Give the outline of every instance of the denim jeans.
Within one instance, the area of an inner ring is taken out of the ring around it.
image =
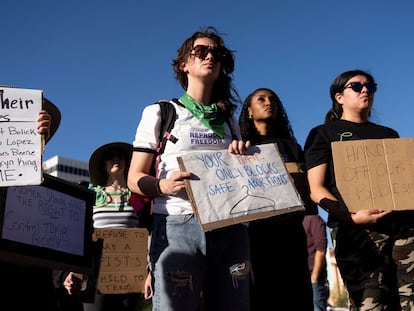
[[[326,311],[328,306],[327,304],[329,296],[329,285],[327,280],[321,280],[317,282],[319,283],[312,283],[313,294],[314,306],[314,311]]]
[[[202,295],[206,310],[222,311],[243,311],[249,309],[249,278],[250,274],[249,247],[247,229],[242,223],[204,233],[201,227],[194,215],[166,215],[154,214],[150,251],[150,257],[154,278],[154,294],[152,300],[154,311],[165,311],[176,310],[195,311],[199,307]]]

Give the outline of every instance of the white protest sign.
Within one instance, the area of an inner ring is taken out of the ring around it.
[[[38,114],[42,106],[42,91],[25,89],[0,87],[0,186],[25,185],[40,185],[42,176],[41,169],[41,159],[42,145],[41,136],[37,132],[37,124]]]
[[[195,177],[187,182],[186,189],[195,212],[202,227],[205,231],[238,223],[287,213],[304,209],[303,203],[293,183],[290,175],[287,171],[276,144],[265,144],[251,147],[245,155],[230,154],[227,150],[203,153],[192,153],[177,158],[181,171],[191,171]]]
[[[42,247],[77,255],[83,255],[84,251],[84,242],[86,203],[82,200],[46,187],[29,185],[23,187],[17,186],[8,187],[6,204],[4,214],[4,219],[1,238],[36,246]]]

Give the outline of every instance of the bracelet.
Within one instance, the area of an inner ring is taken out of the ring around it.
[[[158,197],[163,195],[159,185],[159,179],[153,176],[148,175],[142,177],[137,181],[137,185],[138,187],[145,196],[154,197]]]

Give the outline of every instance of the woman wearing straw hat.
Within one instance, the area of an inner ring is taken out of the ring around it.
[[[90,188],[96,192],[96,201],[93,210],[93,226],[96,228],[130,228],[139,227],[139,219],[134,207],[129,204],[129,200],[131,193],[127,186],[127,175],[132,152],[132,145],[122,142],[112,142],[101,146],[94,151],[89,160]],[[94,303],[84,303],[84,310],[88,311],[115,310],[120,311],[125,310],[136,310],[140,299],[141,295],[136,293],[126,294],[104,294],[96,293]],[[69,292],[73,284],[70,276],[63,282],[66,288]]]
[[[138,217],[133,207],[129,205],[128,201],[131,193],[127,186],[126,180],[132,151],[132,145],[121,142],[113,142],[101,146],[94,151],[89,160],[89,172],[91,187],[96,193],[96,202],[93,212],[93,222],[95,228],[112,227],[138,227]]]

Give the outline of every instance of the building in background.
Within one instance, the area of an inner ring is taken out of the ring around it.
[[[57,155],[45,161],[44,161],[42,165],[44,173],[72,182],[78,183],[83,182],[89,182],[88,163],[81,161],[62,157]]]

